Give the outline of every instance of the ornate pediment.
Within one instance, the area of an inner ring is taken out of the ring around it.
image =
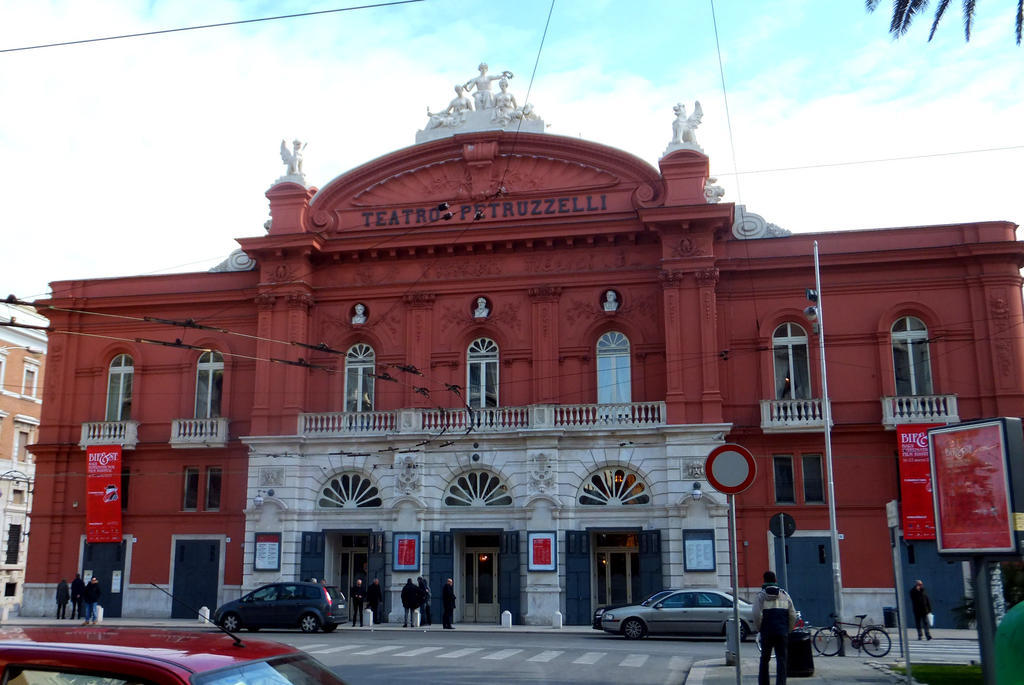
[[[618,184],[619,178],[614,174],[590,165],[542,156],[522,154],[498,154],[491,158],[481,160],[447,159],[398,173],[381,180],[354,195],[350,203],[355,206],[390,206],[413,202],[437,202],[479,199],[495,196],[500,188],[505,188],[501,195],[505,197],[540,191],[563,192],[610,187]]]

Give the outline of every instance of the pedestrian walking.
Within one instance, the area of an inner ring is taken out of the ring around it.
[[[96,625],[97,621],[97,608],[102,592],[97,578],[93,576],[90,581],[85,587],[83,594],[83,598],[86,608],[85,620],[83,625],[90,624]]]
[[[366,594],[362,579],[357,579],[355,583],[350,589],[350,607],[352,627],[355,627],[357,618],[358,617],[360,627],[363,627],[363,607]]]
[[[59,583],[56,590],[57,615],[57,619],[65,619],[67,606],[70,599],[70,588],[65,578],[62,578]]]
[[[373,621],[375,625],[381,622],[379,613],[383,600],[383,595],[378,578],[374,578],[370,586],[367,590],[366,601],[372,613]]]
[[[796,622],[796,612],[792,601],[787,592],[778,585],[775,573],[767,570],[763,575],[764,583],[753,604],[753,621],[755,629],[761,633],[761,653],[758,678],[758,685],[770,685],[769,664],[774,649],[776,659],[776,685],[786,685],[787,679],[788,638]]]
[[[923,581],[918,578],[909,593],[912,605],[918,637],[918,641],[922,639],[922,627],[927,640],[931,640],[932,636],[930,632],[930,618],[932,611],[930,600],[924,587]]]
[[[418,587],[415,585],[410,577],[401,592],[401,599],[404,610],[404,622],[403,627],[415,627],[415,616],[414,612],[419,608],[419,601],[420,593]]]
[[[454,629],[453,622],[453,617],[456,601],[456,597],[454,591],[452,578],[448,578],[442,590],[442,609],[443,607],[442,620],[444,629]]]
[[[71,590],[70,594],[71,602],[71,619],[77,619],[81,620],[83,618],[82,609],[83,597],[85,589],[85,584],[79,573],[76,573],[71,585]]]
[[[418,578],[418,586],[420,594],[420,607],[421,625],[431,625],[431,594],[428,584],[422,576]]]

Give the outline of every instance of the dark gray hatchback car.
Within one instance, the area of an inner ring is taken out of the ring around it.
[[[347,620],[347,609],[344,595],[336,587],[310,582],[282,582],[263,586],[235,600],[218,607],[212,620],[227,630],[234,631],[244,628],[253,632],[262,628],[297,628],[310,633],[320,630],[331,632]]]

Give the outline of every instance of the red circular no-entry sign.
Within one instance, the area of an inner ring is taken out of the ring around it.
[[[705,475],[709,483],[715,490],[724,494],[734,495],[743,492],[753,484],[756,474],[756,463],[752,454],[749,450],[738,444],[727,443],[713,449],[709,454],[705,463]]]

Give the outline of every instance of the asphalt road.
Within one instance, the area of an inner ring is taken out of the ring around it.
[[[354,629],[345,627],[332,634],[307,634],[285,631],[261,631],[260,636],[294,645],[314,656],[353,685],[384,684],[510,684],[567,683],[651,685],[682,685],[693,661],[723,657],[725,641],[672,638],[647,638],[634,642],[594,631],[590,634],[568,633],[517,633],[426,630]],[[756,655],[756,646],[745,642],[742,651],[745,657]]]

